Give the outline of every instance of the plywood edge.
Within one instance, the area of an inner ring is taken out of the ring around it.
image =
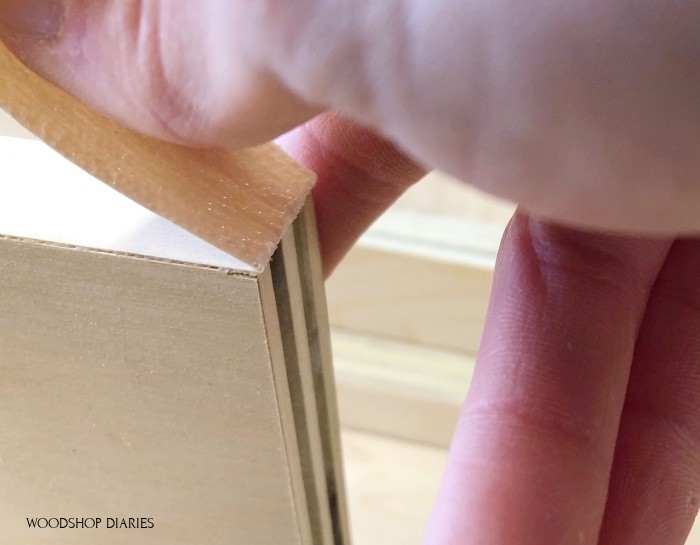
[[[240,259],[259,272],[263,270],[285,231],[299,212],[316,176],[299,165],[273,144],[237,151],[193,149],[168,143],[133,132],[91,110],[77,100],[29,70],[0,42],[0,106],[22,125],[71,161],[125,195],[224,251]]]
[[[337,407],[328,321],[325,306],[321,259],[313,212],[313,203],[310,197],[300,215],[283,238],[281,244],[270,263],[269,273],[259,277],[261,297],[270,308],[265,317],[275,329],[279,326],[284,364],[276,368],[280,378],[276,380],[281,418],[286,435],[289,439],[289,461],[296,494],[300,501],[299,514],[303,526],[309,523],[311,532],[310,545],[350,545],[350,536]],[[268,336],[271,343],[278,337],[275,330],[274,337]],[[268,293],[271,285],[274,293]]]
[[[301,469],[304,479],[314,541],[314,545],[335,545],[331,515],[322,437],[328,431],[321,428],[319,411],[311,361],[311,340],[308,334],[309,329],[304,311],[303,296],[299,272],[300,261],[304,260],[306,248],[296,243],[295,230],[291,228],[283,238],[278,250],[274,255],[270,264],[281,328],[287,376],[298,443],[301,456]]]
[[[215,271],[230,275],[255,278],[255,275],[248,271],[244,271],[223,267],[156,257],[149,255],[86,247],[41,240],[29,238],[0,234],[0,240],[9,241],[13,241],[18,243],[42,247],[51,247],[68,251],[81,252],[119,257],[127,259],[133,259],[150,262]]]
[[[257,277],[263,319],[267,333],[268,347],[278,408],[278,413],[284,439],[289,473],[289,482],[294,500],[298,527],[298,538],[301,545],[313,544],[313,534],[303,475],[301,471],[301,455],[293,413],[290,388],[287,377],[282,335],[271,271],[268,267],[262,274]]]
[[[352,541],[350,527],[348,499],[342,451],[336,383],[325,289],[313,200],[309,196],[300,216],[293,224],[297,246],[301,249],[298,255],[299,271],[310,352],[311,366],[316,396],[324,457],[328,495],[333,525],[335,545],[350,545]]]

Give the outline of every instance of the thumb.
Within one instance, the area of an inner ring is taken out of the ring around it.
[[[252,145],[268,140],[315,116],[322,108],[309,104],[287,88],[270,69],[266,60],[265,34],[269,32],[268,15],[256,7],[257,2],[246,0],[223,2],[212,0],[185,1],[177,0],[103,0],[0,0],[0,38],[29,67],[103,113],[132,128],[176,143],[233,147]]]

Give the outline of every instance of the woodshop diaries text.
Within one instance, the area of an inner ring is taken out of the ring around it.
[[[111,529],[150,529],[154,528],[154,519],[145,517],[134,518],[134,517],[127,518],[109,517],[104,518],[100,517],[38,517],[36,518],[26,518],[28,527],[34,529],[98,529],[102,528]]]

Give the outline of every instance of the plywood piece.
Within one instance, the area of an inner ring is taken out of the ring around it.
[[[319,412],[312,374],[306,318],[304,314],[303,297],[299,275],[298,251],[303,252],[303,248],[297,249],[294,232],[291,228],[283,238],[278,250],[274,255],[270,267],[282,335],[286,375],[292,402],[292,411],[297,437],[298,448],[301,454],[301,465],[313,536],[313,545],[334,543],[332,517],[329,505],[329,495],[326,480],[326,470],[321,435],[327,431],[320,429]]]
[[[237,151],[192,149],[167,143],[135,133],[94,112],[75,99],[27,69],[0,42],[0,106],[24,126],[77,165],[147,208],[179,225],[220,249],[235,256],[258,271],[262,271],[285,231],[299,211],[314,182],[314,175],[297,164],[273,144]]]
[[[20,239],[0,238],[0,420],[0,491],[0,525],[3,542],[29,545],[57,541],[78,545],[139,543],[146,545],[302,544],[300,501],[290,484],[299,469],[289,457],[291,447],[283,429],[289,391],[276,386],[272,360],[276,342],[260,299],[260,280],[215,269],[43,244]],[[150,517],[155,527],[147,530],[27,530],[26,516]]]
[[[102,250],[147,256],[151,258],[200,264],[228,269],[252,275],[258,272],[253,268],[131,200],[69,162],[48,146],[40,141],[0,136],[0,234]]]
[[[350,545],[346,494],[340,443],[340,435],[328,322],[325,306],[322,266],[315,221],[313,203],[310,196],[300,215],[284,237],[271,262],[270,269],[282,337],[287,385],[291,398],[294,424],[309,512],[314,544]]]
[[[306,333],[309,345],[309,351],[316,401],[323,453],[329,504],[333,523],[334,545],[351,545],[351,535],[344,467],[343,463],[337,393],[324,281],[313,201],[310,196],[300,216],[294,223],[293,227],[296,243],[304,312],[306,320]]]

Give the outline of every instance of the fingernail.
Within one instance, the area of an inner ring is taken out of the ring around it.
[[[0,0],[0,26],[5,31],[18,37],[28,37],[42,39],[48,39],[56,37],[60,33],[63,22],[65,5],[65,0]]]

